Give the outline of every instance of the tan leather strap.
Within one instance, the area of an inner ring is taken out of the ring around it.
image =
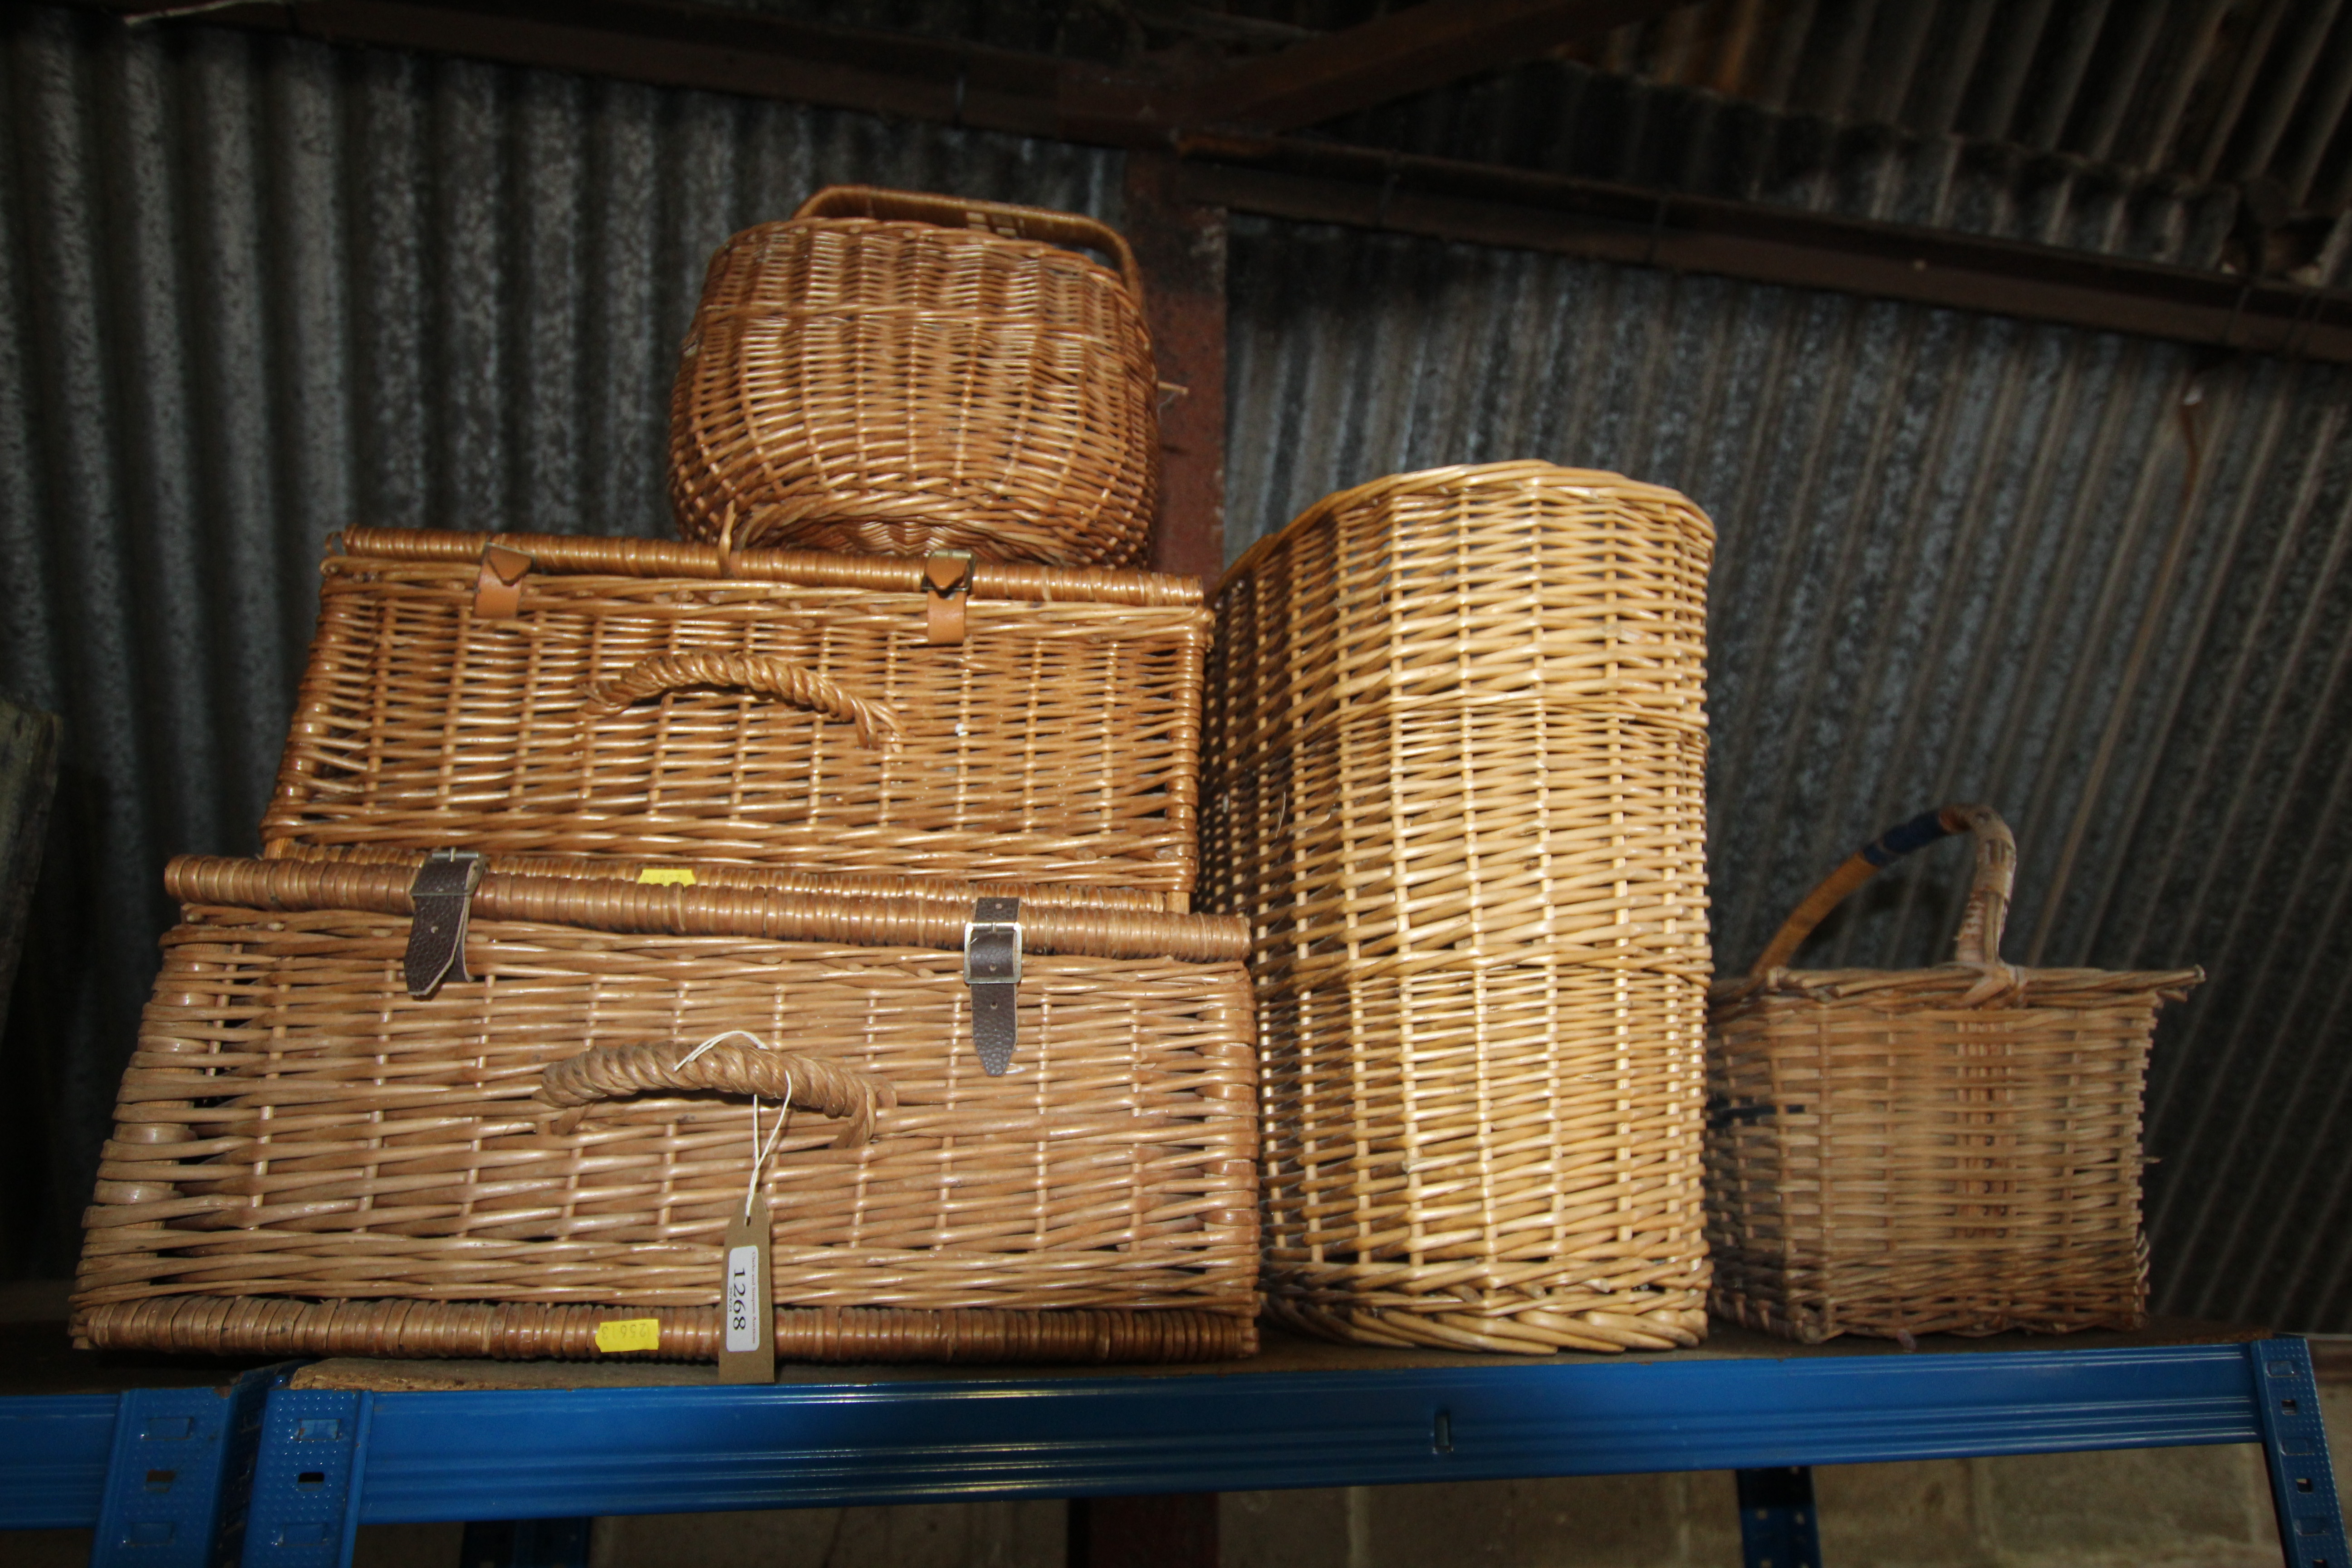
[[[499,544],[488,544],[483,549],[472,612],[477,619],[511,619],[519,614],[521,584],[533,566],[531,556]]]
[[[941,553],[927,557],[924,564],[927,616],[926,642],[935,645],[960,645],[965,640],[967,630],[967,609],[973,563],[971,555]]]

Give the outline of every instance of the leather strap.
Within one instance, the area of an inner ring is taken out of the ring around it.
[[[512,618],[519,614],[520,585],[533,565],[531,557],[521,552],[493,543],[485,547],[477,583],[473,611],[476,618],[500,619]]]
[[[935,645],[958,645],[965,641],[967,620],[966,608],[972,569],[972,558],[968,554],[940,553],[926,557],[925,569],[927,617],[926,642]]]
[[[974,1044],[986,1076],[1001,1076],[1009,1070],[1015,1046],[1018,984],[1021,976],[1022,938],[1017,898],[982,898],[976,901],[971,920],[966,925],[964,976],[971,990]]]
[[[404,981],[412,999],[428,1000],[452,974],[461,984],[471,980],[464,961],[464,947],[470,899],[482,877],[480,855],[469,850],[436,850],[416,871],[410,889],[415,910],[404,961]]]

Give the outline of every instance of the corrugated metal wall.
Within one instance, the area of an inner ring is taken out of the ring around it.
[[[170,912],[159,891],[162,862],[177,851],[251,852],[316,606],[316,564],[325,535],[342,523],[662,532],[667,388],[709,251],[740,226],[786,215],[817,185],[855,181],[942,189],[1093,212],[1118,199],[1117,155],[833,112],[206,28],[125,29],[85,14],[14,7],[0,13],[0,690],[67,716],[65,779],[33,933],[0,1058],[18,1113],[0,1146],[1,1216],[12,1270],[68,1269],[114,1089]]]
[[[1230,538],[1237,548],[1328,489],[1401,468],[1524,455],[1613,468],[1684,487],[1716,515],[1714,842],[1719,955],[1744,963],[1803,887],[1870,831],[1938,799],[1989,797],[2020,825],[2026,849],[2010,956],[2110,965],[2204,962],[2215,980],[2163,1033],[2152,1110],[2157,1261],[2168,1308],[2352,1328],[2352,1196],[2338,1152],[2352,1137],[2351,925],[2335,919],[2352,858],[2352,811],[2338,797],[2352,698],[2344,679],[2352,458],[2340,373],[1983,318],[1541,257],[1240,219],[1234,242]],[[656,526],[663,394],[704,252],[828,179],[878,179],[1104,211],[1116,201],[1115,157],[829,113],[192,29],[135,39],[50,12],[7,21],[0,235],[0,687],[68,713],[72,782],[5,1058],[49,1135],[14,1146],[17,1266],[59,1267],[163,920],[153,874],[168,852],[248,846],[311,610],[310,567],[324,531],[345,520],[631,531]],[[1938,143],[1832,137],[1811,171],[1785,168],[1774,198],[2202,260],[2218,231],[2211,202],[2027,172]],[[1817,952],[1834,963],[1928,963],[1941,951],[1963,876],[1956,849],[1874,889]],[[1708,187],[1744,150],[1728,110],[1647,100],[1638,157]]]

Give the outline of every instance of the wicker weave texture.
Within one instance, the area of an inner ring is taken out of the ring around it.
[[[733,237],[712,256],[672,397],[671,487],[679,529],[687,538],[905,554],[960,548],[987,560],[1118,565],[1141,559],[1148,544],[1158,485],[1157,386],[1133,262],[1115,233],[1077,216],[904,193],[822,192],[793,220],[760,226]],[[1127,276],[1115,273],[1044,238],[1110,251]]]
[[[2006,826],[1985,807],[1948,807],[1951,832],[1969,826],[1979,835],[1979,872],[1953,963],[1915,971],[1759,969],[1713,988],[1708,1053],[1707,1233],[1716,1262],[1714,1309],[1719,1316],[1809,1343],[1851,1333],[1879,1337],[2136,1328],[2144,1320],[2148,1258],[2141,1224],[2143,1090],[2157,1013],[2201,980],[2201,971],[2136,972],[2012,968],[1997,958],[2016,854]],[[1882,840],[1824,881],[1767,952],[1790,952],[1834,903],[1887,859]]]
[[[1264,1065],[1265,1290],[1272,1313],[1308,1331],[1355,1341],[1530,1353],[1689,1345],[1704,1333],[1706,1272],[1700,1216],[1700,1059],[1706,975],[1704,615],[1713,527],[1684,497],[1609,475],[1525,462],[1401,476],[1328,499],[1243,558],[1221,586],[1204,729],[1203,904],[1253,921]]]
[[[995,882],[1120,886],[1181,898],[1193,882],[1200,681],[1210,617],[1169,579],[1108,574],[1091,600],[1085,574],[1037,574],[1009,584],[1039,598],[1000,599],[977,579],[960,645],[928,644],[919,562],[844,563],[839,557],[736,555],[724,579],[710,547],[603,540],[594,552],[526,535],[507,542],[542,563],[521,580],[519,614],[499,619],[474,613],[482,535],[467,558],[431,533],[355,530],[325,563],[320,616],[263,837],[270,855],[363,844],[425,850],[453,843],[498,853],[682,858],[824,872]],[[861,576],[903,586],[829,585]]]
[[[176,1346],[208,1332],[226,1349],[275,1349],[272,1331],[349,1348],[364,1321],[385,1325],[380,1353],[434,1353],[492,1329],[478,1312],[289,1315],[285,1300],[713,1309],[719,1294],[720,1236],[751,1179],[751,1106],[740,1095],[659,1085],[750,1082],[726,1055],[778,1047],[823,1059],[840,1071],[798,1087],[795,1110],[767,1168],[778,1308],[805,1314],[878,1309],[904,1313],[903,1354],[983,1352],[988,1342],[1107,1354],[1097,1328],[1022,1329],[1019,1314],[1167,1311],[1251,1320],[1256,1249],[1251,997],[1241,964],[1156,955],[1238,947],[1225,921],[1147,911],[1052,910],[1027,934],[1014,1072],[988,1079],[971,1051],[967,994],[949,915],[869,900],[491,873],[476,897],[463,980],[420,1002],[404,988],[405,872],[386,865],[182,859],[170,879],[189,908],[173,932],[103,1159],[75,1303],[86,1338]],[[513,1335],[582,1354],[581,1318],[501,1312],[495,1353],[530,1353]],[[1238,1340],[1181,1327],[1137,1330],[1121,1342],[1231,1354]],[[971,1310],[1015,1315],[950,1334],[932,1315]],[[252,1309],[166,1308],[181,1298],[257,1298]],[[877,1314],[851,1336],[877,1355]],[[689,1061],[697,1045],[735,1029],[740,1036]]]

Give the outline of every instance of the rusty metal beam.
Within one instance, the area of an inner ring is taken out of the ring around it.
[[[1298,220],[1332,222],[1465,242],[1531,248],[2268,353],[2352,363],[2352,293],[2137,262],[2083,251],[1840,218],[1796,208],[1636,189],[1512,168],[1401,154],[1344,143],[1215,131],[1187,132],[1189,100],[1178,86],[1076,62],[940,40],[785,22],[769,16],[663,0],[306,0],[209,11],[191,21],[289,30],[342,43],[388,45],[667,85],[782,98],[1129,149],[1177,150],[1182,162],[1181,202]],[[103,0],[115,12],[150,8],[155,0]]]
[[[1223,569],[1227,214],[1222,206],[1186,200],[1181,193],[1182,170],[1175,158],[1164,153],[1135,152],[1129,154],[1122,226],[1145,276],[1147,313],[1157,371],[1164,387],[1160,415],[1162,458],[1159,514],[1151,541],[1154,570],[1216,579]]]
[[[1546,51],[1681,8],[1692,0],[1423,0],[1406,8],[1228,68],[1203,88],[1196,106],[1196,123],[1244,125],[1275,131],[1298,129],[1447,84],[1462,78],[1534,58]]]
[[[1832,290],[2254,352],[2352,363],[2352,291],[2311,289],[2039,245],[1839,217],[1793,208],[1667,193],[1458,161],[1394,154],[1326,141],[1196,139],[1184,144],[1184,196],[1234,210],[1448,240],[1545,251],[1780,285]]]

